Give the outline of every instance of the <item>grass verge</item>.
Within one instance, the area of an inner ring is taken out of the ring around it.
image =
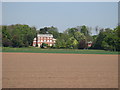
[[[2,50],[2,52],[17,52],[30,53],[62,53],[66,54],[64,53],[71,54],[120,54],[120,52],[107,51],[103,50],[86,50],[72,49],[44,49],[31,47],[27,48],[17,48],[3,47]]]

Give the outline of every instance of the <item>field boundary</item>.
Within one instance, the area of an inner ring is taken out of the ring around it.
[[[56,53],[71,54],[111,54],[116,55],[120,54],[120,52],[111,51],[99,50],[95,50],[87,49],[89,50],[85,49],[86,50],[80,49],[48,49],[34,48],[13,48],[3,47],[1,52],[14,52],[19,53],[17,52],[24,53]]]
[[[63,55],[86,55],[84,56],[91,55],[97,55],[101,56],[99,55],[104,56],[102,55],[109,56],[120,56],[120,55],[114,54],[80,54],[68,53],[31,53],[27,52],[29,53],[23,52],[2,52],[2,54],[38,54],[43,55],[41,54],[46,55],[44,54],[48,55],[46,54],[53,55],[60,55],[58,54]]]

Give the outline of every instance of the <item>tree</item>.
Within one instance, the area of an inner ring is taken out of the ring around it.
[[[91,41],[92,39],[91,35],[90,37],[90,32],[88,28],[89,27],[83,26],[78,26],[75,28],[70,28],[65,31],[64,30],[64,34],[68,35],[70,39],[72,37],[75,39],[74,42],[76,39],[77,45],[72,45],[73,47],[76,47],[77,46],[77,48],[86,48],[87,42],[87,41]],[[72,43],[72,40],[68,40],[69,43],[67,43],[67,47],[70,46],[71,46],[71,41]],[[85,35],[86,35],[86,36],[85,37]],[[83,42],[84,42],[84,43],[83,44]]]
[[[6,47],[11,47],[9,46],[16,47],[27,47],[32,45],[34,37],[36,36],[36,28],[34,27],[30,27],[27,25],[15,24],[17,25],[2,26],[2,38],[3,40],[2,45]]]
[[[78,48],[78,42],[74,37],[70,37],[67,42],[67,47],[70,48]]]
[[[63,33],[59,33],[56,43],[56,47],[59,48],[67,48],[67,42],[69,39],[69,35]]]
[[[78,44],[78,49],[82,49],[86,48],[87,42],[87,40],[84,34],[79,32],[75,32],[75,39],[77,40]]]
[[[75,32],[79,31],[75,28],[70,28],[67,30],[67,33],[71,38],[72,36],[75,37]]]
[[[87,26],[83,25],[81,28],[81,31],[80,32],[84,34],[86,36],[90,35],[90,32]]]
[[[39,32],[41,34],[47,34],[48,32],[48,28],[46,27],[42,28],[41,28]]]
[[[97,37],[94,45],[93,48],[97,49],[101,49],[115,51],[119,51],[120,49],[119,50],[120,44],[120,39],[117,32],[118,28],[117,28],[113,30],[109,28],[105,28],[107,29],[102,29]]]
[[[52,26],[50,27],[45,27],[40,29],[39,34],[52,34],[54,38],[57,38],[59,33],[57,28]]]
[[[58,29],[55,27],[52,26],[48,28],[48,34],[52,34],[54,38],[56,38],[57,39],[59,34]]]
[[[105,37],[104,31],[105,30],[101,29],[99,34],[96,39],[96,42],[94,44],[94,48],[97,49],[103,49],[102,44],[102,42]]]
[[[2,26],[2,45],[6,47],[11,46],[12,46],[12,42],[11,41],[12,37],[8,30],[7,31],[7,26]]]

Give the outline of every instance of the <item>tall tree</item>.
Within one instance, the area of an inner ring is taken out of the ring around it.
[[[57,38],[59,33],[57,28],[52,26],[50,27],[46,27],[42,28],[39,30],[39,34],[52,34],[54,38]]]
[[[20,47],[22,47],[27,46],[27,47],[32,45],[33,40],[36,35],[36,28],[34,27],[30,27],[27,25],[16,24],[16,25],[3,26],[2,31],[2,38],[3,40],[2,45],[5,46]]]

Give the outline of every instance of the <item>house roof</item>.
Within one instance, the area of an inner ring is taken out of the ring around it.
[[[53,35],[51,34],[39,34],[36,36],[41,37],[53,37]]]

